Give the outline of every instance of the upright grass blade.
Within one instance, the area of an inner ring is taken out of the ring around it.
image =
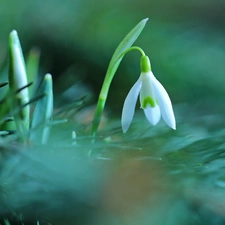
[[[45,144],[47,141],[49,136],[50,130],[50,129],[49,125],[52,118],[53,110],[53,100],[52,81],[52,77],[50,74],[46,74],[40,86],[38,94],[42,96],[44,93],[44,97],[40,98],[37,102],[36,106],[34,110],[31,126],[32,129],[30,133],[30,140],[34,142],[34,143],[38,143]]]
[[[28,57],[26,61],[26,67],[28,82],[33,82],[33,84],[30,88],[29,86],[29,95],[30,97],[34,97],[36,87],[35,84],[37,80],[39,64],[40,56],[40,50],[37,48],[35,47],[30,50]]]
[[[10,92],[12,93],[16,93],[15,92],[28,84],[25,66],[24,59],[19,39],[16,31],[14,30],[10,33],[9,38],[9,69],[8,73]],[[28,88],[25,88],[23,89],[13,96],[11,103],[12,109],[12,113],[14,117],[16,125],[17,132],[20,137],[24,138],[27,133],[29,129],[29,120],[30,108],[28,104],[26,107],[20,107],[24,105],[29,101],[29,95]],[[17,108],[21,108],[20,113],[16,112]]]
[[[105,104],[108,94],[109,89],[111,82],[120,63],[123,58],[124,55],[121,54],[131,47],[138,37],[142,31],[148,19],[147,17],[146,19],[144,19],[140,22],[129,32],[118,46],[115,51],[112,57],[108,67],[104,81],[102,87],[98,100],[93,121],[92,123],[91,134],[92,135],[94,136],[97,131],[100,121],[101,117]]]

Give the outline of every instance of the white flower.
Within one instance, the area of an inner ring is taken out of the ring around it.
[[[124,133],[127,131],[132,121],[138,96],[140,95],[140,101],[141,107],[144,111],[145,115],[147,119],[152,125],[156,125],[159,121],[161,117],[161,115],[168,126],[175,130],[176,128],[176,123],[172,106],[170,99],[166,91],[160,82],[156,79],[151,70],[150,62],[147,56],[142,56],[141,63],[141,70],[142,72],[139,78],[129,92],[125,100],[122,112],[122,129]]]

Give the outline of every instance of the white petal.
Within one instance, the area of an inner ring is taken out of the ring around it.
[[[175,130],[176,128],[176,123],[174,114],[171,102],[169,97],[168,94],[165,89],[159,81],[154,77],[152,80],[152,84],[153,90],[156,96],[156,98],[158,102],[161,112],[162,116],[164,120],[167,124],[169,126],[173,129]]]
[[[122,115],[121,123],[123,132],[125,133],[128,129],[132,121],[134,114],[136,104],[138,96],[139,95],[142,84],[140,77],[138,80],[133,86],[129,92],[126,98],[123,106]]]
[[[150,107],[148,107],[145,109],[144,110],[145,115],[149,122],[154,126],[159,122],[161,116],[160,109],[158,105],[157,104],[154,108]]]

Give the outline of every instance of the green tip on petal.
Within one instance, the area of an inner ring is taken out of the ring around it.
[[[146,56],[142,56],[141,58],[140,65],[141,72],[145,73],[151,71],[151,66],[150,61],[148,57],[149,56],[144,55]]]
[[[152,97],[148,96],[149,97],[145,97],[142,103],[142,108],[145,109],[146,109],[148,105],[153,108],[154,108],[156,104],[155,103],[155,102]]]

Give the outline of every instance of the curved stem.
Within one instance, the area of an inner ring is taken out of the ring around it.
[[[111,84],[113,78],[119,65],[126,53],[127,53],[133,50],[136,50],[140,52],[142,56],[145,56],[145,54],[143,50],[140,47],[136,46],[132,46],[120,54],[119,56],[115,61],[114,65],[111,65],[111,62],[110,64],[107,71],[102,87],[100,92],[96,108],[93,121],[92,123],[91,134],[93,136],[95,136],[99,126],[102,114],[108,94],[109,88]]]
[[[127,53],[133,50],[136,50],[140,52],[142,56],[145,56],[145,52],[139,47],[137,46],[133,46],[129,48],[123,52],[121,54],[118,58],[118,59],[122,57]]]

